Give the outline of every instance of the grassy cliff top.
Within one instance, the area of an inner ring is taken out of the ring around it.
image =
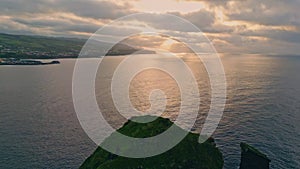
[[[108,152],[100,147],[82,164],[81,169],[141,169],[139,168],[148,169],[175,169],[179,168],[186,169],[222,169],[223,165],[223,158],[221,153],[217,147],[216,147],[213,139],[208,139],[205,143],[201,144],[198,143],[198,139],[199,135],[192,133],[188,133],[188,135],[177,145],[170,150],[162,154],[153,157],[136,159],[132,158],[121,157]],[[144,124],[131,121],[129,121],[121,128],[117,131],[128,136],[139,138],[144,138],[154,136],[159,134],[165,131],[173,124],[170,120],[159,117],[157,119],[149,123]],[[144,116],[139,118],[145,118]]]

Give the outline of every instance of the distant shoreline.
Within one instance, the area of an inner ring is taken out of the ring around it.
[[[2,65],[6,66],[4,65],[45,65],[60,64],[60,62],[58,61],[44,62],[32,59],[28,60],[30,59],[21,59],[11,58],[8,58],[4,59],[0,59],[0,66]]]
[[[50,59],[73,58],[78,58],[80,54],[82,49],[87,41],[87,39],[60,38],[52,37],[32,36],[18,35],[0,34],[1,43],[0,46],[0,58],[7,58],[30,59]],[[148,50],[141,48],[133,47],[127,44],[120,43],[116,44],[112,44],[104,42],[97,44],[97,51],[89,54],[91,55],[86,57],[93,57],[93,55],[108,55],[112,56],[127,55],[136,53],[151,54],[156,52]]]

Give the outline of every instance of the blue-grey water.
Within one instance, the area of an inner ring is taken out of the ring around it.
[[[72,75],[75,59],[62,59],[60,65],[34,66],[0,66],[0,168],[78,168],[83,161],[95,150],[96,146],[82,130],[73,107],[72,98]],[[215,132],[214,137],[225,158],[225,169],[238,168],[240,160],[240,152],[239,143],[243,141],[253,145],[267,155],[272,160],[271,169],[300,169],[300,122],[300,74],[300,57],[285,56],[239,55],[237,56],[222,56],[227,79],[228,91],[226,108],[219,126]],[[178,109],[177,90],[169,77],[163,76],[160,72],[150,71],[137,76],[131,89],[133,105],[142,111],[148,108],[143,91],[148,91],[157,86],[166,90],[166,94],[174,94],[168,98],[171,102],[168,109],[164,115],[171,118],[176,115]],[[99,82],[96,91],[97,96],[105,98],[105,91],[101,90],[103,86]],[[196,61],[187,59],[186,62],[197,72],[197,66]],[[204,97],[202,108],[206,109],[209,102]],[[208,87],[204,78],[203,82],[199,80],[203,88]],[[200,116],[195,128],[200,124],[202,116]],[[155,60],[160,63],[165,60]],[[203,94],[207,90],[203,89]]]

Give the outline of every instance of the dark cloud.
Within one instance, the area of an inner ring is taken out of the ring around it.
[[[120,5],[110,1],[106,1],[86,0],[85,1],[79,0],[25,0],[27,1],[21,0],[1,0],[0,10],[0,14],[11,15],[29,14],[40,13],[55,13],[57,12],[72,13],[78,16],[85,17],[107,19],[114,19],[130,14],[134,12],[129,4]]]
[[[16,18],[12,18],[11,21],[16,22],[20,24],[26,25],[40,28],[47,27],[64,26],[72,24],[72,22],[64,20],[58,19],[52,20],[54,19],[37,18],[26,18],[14,17]]]
[[[300,17],[300,13],[298,9],[300,5],[300,1],[298,0],[282,1],[270,0],[266,0],[264,1],[250,1],[235,3],[237,4],[231,7],[234,8],[239,8],[240,10],[233,12],[228,11],[227,15],[231,20],[235,20],[246,21],[264,25],[275,25],[279,26],[286,25],[298,26],[300,22],[298,18]]]
[[[255,31],[249,31],[242,33],[241,34],[241,35],[246,36],[251,36],[262,37],[271,39],[275,40],[284,41],[292,43],[300,43],[300,32],[291,31],[285,30],[259,30]]]
[[[19,0],[1,0],[0,5],[0,31],[2,32],[22,34],[57,35],[62,35],[66,32],[65,36],[69,36],[70,32],[92,33],[99,29],[103,25],[98,22],[108,22],[111,20],[133,13],[134,11],[128,3],[119,4],[109,1],[105,1],[87,0],[83,1],[79,0],[25,0],[27,1]]]
[[[300,1],[298,0],[281,1],[281,0],[235,0],[220,1],[204,1],[210,8],[217,8],[222,9],[229,20],[243,21],[250,22],[258,24],[267,25],[274,25],[279,26],[286,25],[299,26],[300,22],[298,18],[300,17],[300,12],[298,9],[300,5]]]
[[[203,9],[195,12],[193,12],[184,14],[178,13],[180,12],[174,13],[174,12],[170,14],[173,14],[183,18],[189,21],[199,28],[202,29],[208,28],[211,27],[215,20],[215,13]]]
[[[214,13],[212,12],[207,11],[203,9],[196,12],[187,13],[183,14],[179,12],[169,12],[165,14],[153,13],[148,13],[141,15],[134,16],[135,20],[143,22],[149,25],[154,28],[162,30],[176,31],[185,32],[191,32],[195,31],[195,28],[196,27],[200,29],[207,29],[211,28],[213,23],[214,23],[215,17]],[[195,27],[192,28],[186,23],[191,22]]]
[[[87,0],[83,1],[79,0],[57,0],[59,1],[54,4],[57,4],[62,6],[57,8],[61,11],[68,11],[75,14],[79,16],[86,17],[106,19],[116,19],[123,16],[134,13],[136,11],[131,10],[131,6],[128,4],[123,5],[119,5],[110,1],[103,1]]]
[[[11,21],[21,24],[31,27],[38,28],[48,28],[59,32],[66,31],[85,32],[89,33],[97,31],[102,25],[96,24],[97,23],[84,22],[80,20],[74,20],[59,18],[54,19],[48,18],[39,17],[37,18],[25,18],[15,17],[17,18],[12,18]]]
[[[0,10],[0,14],[5,15],[17,15],[29,13],[43,13],[51,11],[51,6],[49,9],[50,3],[50,1],[48,0],[43,1],[37,0],[25,0],[27,1],[19,0],[1,0]]]

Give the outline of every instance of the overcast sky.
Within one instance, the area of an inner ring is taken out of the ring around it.
[[[104,25],[120,17],[139,12],[145,12],[150,14],[142,22],[158,29],[167,30],[174,33],[179,30],[174,30],[167,24],[168,20],[160,15],[166,13],[173,14],[188,20],[201,29],[213,44],[219,52],[238,53],[290,54],[300,54],[300,0],[290,0],[286,1],[278,0],[242,0],[224,1],[214,0],[210,1],[196,0],[114,0],[107,1],[95,0],[0,0],[0,33],[25,34],[33,34],[50,36],[81,37],[88,37]],[[131,31],[130,23],[124,23],[124,27],[116,27],[111,30],[117,32],[121,29],[127,31]],[[183,30],[186,37],[194,38],[188,30]]]

